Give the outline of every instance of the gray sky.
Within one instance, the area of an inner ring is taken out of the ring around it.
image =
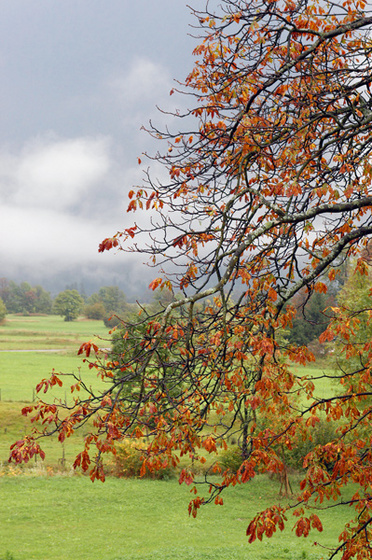
[[[193,62],[191,52],[198,42],[188,35],[193,19],[184,0],[18,0],[2,0],[0,28],[0,277],[39,283],[52,290],[64,289],[66,283],[83,283],[87,292],[101,285],[117,283],[132,298],[154,273],[143,269],[139,261],[124,254],[97,254],[99,241],[132,223],[134,216],[126,214],[127,194],[132,185],[141,182],[141,169],[136,162],[142,151],[154,151],[159,148],[140,128],[150,120],[162,123],[164,118],[156,112],[155,104],[167,109],[186,102],[168,95],[175,79],[183,80],[191,69]],[[194,0],[194,7],[202,7],[202,0]]]

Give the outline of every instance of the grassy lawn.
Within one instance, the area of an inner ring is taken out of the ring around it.
[[[310,379],[312,379],[315,386],[315,396],[322,398],[334,396],[337,385],[337,381],[331,377],[334,373],[333,369],[326,364],[322,365],[314,363],[306,366],[293,365],[293,369],[298,376],[305,376]],[[304,399],[304,404],[308,404],[308,401]]]
[[[98,390],[105,387],[97,377],[96,370],[89,370],[88,366],[77,353],[78,349],[82,342],[94,339],[100,347],[108,347],[108,330],[101,321],[79,320],[65,323],[61,317],[53,316],[38,316],[26,317],[10,315],[0,327],[0,389],[0,462],[6,462],[9,455],[9,446],[30,430],[30,425],[26,418],[21,416],[21,408],[34,399],[36,385],[41,379],[49,377],[53,369],[57,372],[73,373],[80,375],[88,385]],[[64,451],[56,438],[44,443],[43,447],[47,454],[47,464],[58,465],[64,454],[67,464],[72,462],[76,454],[80,451],[84,433],[82,432],[70,440]],[[65,400],[71,398],[69,377],[62,378],[64,384],[62,388],[55,388],[47,395],[48,399],[55,397]],[[35,352],[31,350],[57,349],[61,351]]]
[[[109,343],[108,329],[104,326],[102,321],[79,320],[71,322],[64,322],[62,318],[54,316],[34,317],[8,316],[4,325],[0,325],[0,401],[5,402],[14,401],[31,402],[35,396],[35,386],[42,379],[50,376],[53,369],[57,372],[74,373],[81,376],[88,385],[99,389],[102,385],[97,379],[96,372],[89,369],[81,356],[77,356],[77,352],[82,342],[93,339],[100,347],[107,347]],[[55,389],[52,395],[64,399],[69,395],[69,378],[65,378],[64,387],[60,389]],[[50,350],[44,353],[40,350]]]
[[[325,546],[334,545],[341,528],[348,518],[348,509],[336,508],[322,515],[326,529],[322,534],[316,533],[307,539],[295,537],[291,529],[294,523],[291,518],[286,531],[270,539],[248,545],[245,532],[250,519],[258,512],[278,500],[278,483],[260,475],[245,486],[228,489],[224,495],[225,505],[204,507],[196,519],[188,517],[187,505],[190,498],[189,489],[175,481],[129,480],[110,478],[104,483],[91,483],[88,477],[70,474],[69,467],[82,447],[84,435],[89,431],[89,425],[62,445],[54,437],[41,444],[46,453],[46,463],[30,463],[25,467],[6,466],[11,444],[30,430],[29,421],[20,414],[21,407],[33,400],[35,385],[54,370],[58,372],[75,372],[96,389],[104,387],[95,374],[76,354],[81,343],[95,337],[100,347],[108,347],[108,331],[101,322],[83,320],[66,323],[59,317],[26,317],[10,316],[0,328],[0,389],[0,560],[237,560],[319,560],[328,556],[327,550],[313,544],[316,539]],[[314,380],[319,396],[328,396],[334,392],[334,383],[330,378]],[[314,366],[303,368],[295,366],[299,374],[317,378],[324,369]],[[69,378],[63,386],[51,394],[64,400],[69,398]],[[31,352],[48,348],[50,352]]]
[[[321,534],[316,532],[307,539],[295,537],[291,529],[293,523],[291,519],[287,530],[267,540],[249,545],[245,536],[246,528],[251,517],[277,499],[278,486],[264,477],[260,477],[243,486],[230,489],[225,493],[225,506],[209,506],[202,508],[196,519],[188,517],[187,506],[190,495],[187,487],[181,486],[175,481],[161,481],[109,479],[104,483],[91,483],[87,477],[64,477],[2,476],[0,480],[1,501],[0,508],[0,558],[4,559],[7,552],[16,560],[212,560],[294,560],[327,558],[327,552],[312,543],[316,540],[327,546],[333,543],[340,523],[344,523],[347,518],[347,509],[327,512],[323,515],[328,530]]]
[[[99,343],[97,344],[105,348],[108,344],[107,340],[109,337],[108,330],[104,325],[102,321],[94,321],[81,318],[75,321],[69,322],[65,322],[62,317],[52,315],[48,316],[33,316],[27,317],[15,315],[8,315],[4,323],[0,325],[0,350],[57,349],[77,351],[81,343],[93,339]]]
[[[101,388],[102,384],[97,378],[97,374],[96,370],[90,370],[87,363],[84,363],[82,357],[65,353],[19,352],[0,352],[0,401],[12,401],[33,402],[35,395],[35,386],[44,378],[49,378],[53,369],[57,372],[70,373],[74,373],[81,376],[88,386],[96,388]],[[63,380],[63,388],[55,387],[51,393],[52,395],[63,399],[69,396],[71,383],[69,377],[65,377]]]
[[[10,446],[29,432],[32,426],[27,418],[22,416],[21,409],[27,403],[8,403],[2,402],[0,405],[0,465],[6,466],[7,464],[10,452]],[[55,469],[59,469],[64,465],[67,469],[73,462],[77,454],[82,451],[84,440],[84,436],[88,433],[89,429],[88,425],[71,437],[62,445],[58,440],[56,436],[44,439],[41,443],[41,447],[46,452],[45,466]],[[24,466],[27,471],[30,464]]]

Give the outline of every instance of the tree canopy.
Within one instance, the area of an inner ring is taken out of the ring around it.
[[[0,278],[0,296],[6,306],[8,313],[20,313],[25,314],[38,313],[49,314],[52,310],[52,300],[49,292],[46,291],[39,285],[33,287],[27,282],[22,282],[18,285],[13,281],[9,281],[5,278]]]
[[[222,503],[221,493],[228,485],[247,482],[259,472],[280,472],[285,468],[277,447],[291,448],[296,438],[308,439],[323,414],[337,429],[337,438],[312,450],[305,458],[301,489],[293,505],[276,504],[259,514],[247,525],[248,542],[270,536],[287,523],[291,510],[295,517],[294,528],[298,537],[322,528],[317,509],[342,502],[339,492],[353,482],[354,494],[346,500],[356,514],[341,532],[331,557],[341,553],[343,558],[369,558],[372,515],[370,488],[372,469],[371,408],[367,401],[371,393],[371,343],[365,343],[363,365],[348,373],[348,384],[340,374],[334,396],[318,395],[315,383],[294,366],[314,359],[308,348],[288,342],[282,331],[291,327],[296,310],[292,300],[302,291],[324,293],[336,278],[341,260],[354,255],[356,269],[363,274],[369,265],[364,251],[372,228],[371,150],[372,112],[371,16],[362,0],[329,1],[303,0],[221,0],[217,7],[211,1],[204,11],[194,11],[200,38],[194,68],[178,90],[187,94],[189,111],[178,114],[180,129],[162,131],[151,125],[150,132],[165,143],[164,151],[153,158],[167,169],[169,181],[157,182],[149,172],[143,185],[129,192],[128,212],[143,209],[151,213],[151,225],[141,228],[140,215],[134,225],[101,242],[100,251],[116,247],[144,255],[161,270],[150,287],[180,292],[181,296],[153,315],[144,317],[143,339],[120,357],[120,375],[113,375],[119,365],[108,360],[89,342],[80,348],[106,382],[101,394],[77,395],[74,409],[66,415],[63,405],[40,403],[24,408],[24,413],[47,421],[43,435],[58,432],[61,441],[93,416],[96,429],[86,436],[84,449],[74,463],[91,472],[91,479],[104,479],[102,459],[105,452],[115,452],[115,443],[125,437],[136,439],[148,436],[143,468],[156,469],[167,464],[177,464],[181,455],[190,457],[190,468],[184,468],[179,477],[196,491],[188,510],[195,516],[200,505],[210,502]],[[236,474],[215,464],[222,477],[209,479],[209,495],[200,495],[192,466],[205,460],[203,453],[216,454],[228,446],[232,435],[238,440],[243,461]],[[19,462],[41,452],[37,432],[12,446],[12,458]],[[341,333],[347,337],[351,322],[334,306],[329,326],[321,338],[326,341]],[[38,386],[45,389],[62,380],[54,374]],[[134,393],[124,388],[135,381],[138,388]],[[266,427],[261,428],[258,418],[267,418]]]
[[[53,310],[55,313],[64,317],[64,320],[68,322],[77,319],[84,305],[84,301],[77,290],[66,290],[59,293],[55,299],[53,305]]]

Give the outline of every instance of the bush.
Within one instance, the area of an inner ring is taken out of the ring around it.
[[[275,446],[274,449],[283,462],[290,470],[297,471],[301,471],[303,467],[303,462],[306,455],[312,451],[319,445],[324,445],[335,440],[336,438],[335,426],[324,419],[321,419],[312,430],[312,440],[308,439],[298,439],[291,450],[284,446]],[[241,449],[236,444],[221,453],[219,462],[223,470],[229,470],[233,473],[237,473],[243,461]]]
[[[138,446],[138,442],[125,441],[117,445],[116,449],[116,453],[114,461],[114,475],[121,478],[137,478],[141,477],[141,470],[143,462],[142,453],[141,449]],[[165,467],[155,471],[149,471],[148,468],[142,478],[147,478],[161,480],[167,480],[176,476],[176,471],[174,467],[170,466]]]
[[[321,419],[314,427],[312,430],[312,442],[308,439],[302,440],[298,440],[292,450],[286,449],[284,455],[285,462],[290,467],[296,470],[302,470],[305,456],[309,453],[314,450],[314,448],[320,445],[324,445],[335,440],[336,438],[336,428],[333,423],[328,422],[324,419]]]
[[[84,308],[83,313],[86,318],[93,320],[103,320],[105,316],[106,312],[104,306],[102,302],[97,302],[95,303],[86,305]]]
[[[105,315],[103,319],[104,325],[108,328],[113,328],[123,324],[123,321],[117,316],[112,312],[109,312],[111,313]]]
[[[243,462],[242,453],[241,449],[237,446],[232,446],[222,452],[220,456],[219,463],[223,471],[228,470],[235,474],[236,474]]]

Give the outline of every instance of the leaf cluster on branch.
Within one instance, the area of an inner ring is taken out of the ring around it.
[[[143,185],[130,191],[128,212],[142,209],[151,213],[150,227],[137,224],[101,242],[100,252],[115,247],[141,254],[161,271],[150,287],[179,292],[183,295],[155,314],[145,315],[139,335],[131,339],[131,324],[123,334],[125,350],[118,361],[97,352],[91,364],[106,383],[100,395],[87,388],[70,407],[40,402],[24,411],[46,424],[42,436],[57,432],[61,441],[93,417],[95,428],[85,439],[85,448],[75,461],[95,479],[104,479],[102,457],[124,438],[147,438],[143,468],[156,469],[177,465],[181,457],[188,456],[192,464],[227,447],[232,436],[239,442],[243,463],[236,473],[213,466],[222,477],[207,479],[210,494],[202,498],[192,469],[182,469],[180,478],[196,492],[188,510],[195,516],[202,503],[222,503],[221,493],[227,486],[247,482],[259,472],[280,472],[285,465],[274,449],[290,448],[296,438],[309,438],[322,413],[339,427],[336,439],[308,453],[300,492],[293,506],[275,506],[257,515],[248,526],[249,543],[283,529],[291,509],[296,517],[295,530],[298,537],[323,528],[317,514],[308,510],[326,507],[329,500],[341,502],[341,490],[353,482],[357,489],[347,503],[355,509],[355,517],[341,533],[331,557],[341,554],[343,559],[370,557],[372,456],[370,431],[371,351],[368,346],[362,368],[346,373],[356,384],[340,382],[333,397],[317,395],[314,383],[293,366],[314,360],[308,348],[287,343],[282,330],[290,328],[296,311],[292,301],[300,291],[324,293],[337,278],[337,269],[344,258],[354,255],[359,271],[368,267],[362,252],[372,231],[372,141],[372,44],[369,36],[372,18],[363,0],[328,1],[306,0],[224,0],[216,7],[210,2],[204,11],[195,11],[199,38],[194,69],[178,89],[188,95],[189,111],[178,115],[183,131],[161,131],[152,125],[150,132],[165,143],[164,151],[153,158],[167,169],[169,181],[158,183],[149,172]],[[324,342],[353,326],[336,311],[323,337]],[[25,459],[37,449],[29,438],[13,447],[13,459]],[[261,431],[256,418],[272,418],[270,426]],[[82,349],[88,355],[92,347],[87,343]]]

